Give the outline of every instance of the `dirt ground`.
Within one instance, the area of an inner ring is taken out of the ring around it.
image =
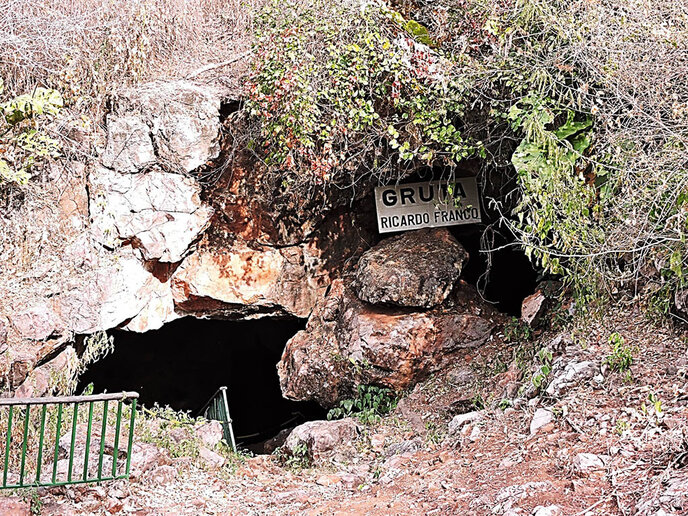
[[[31,507],[42,514],[208,514],[406,515],[410,514],[507,515],[646,515],[688,514],[688,359],[685,333],[676,328],[652,325],[644,314],[636,314],[590,320],[585,326],[541,334],[535,345],[548,344],[552,352],[552,371],[538,393],[526,388],[531,380],[521,375],[512,363],[489,375],[490,380],[481,386],[482,404],[468,400],[467,393],[453,387],[451,371],[420,384],[402,401],[396,411],[376,425],[362,425],[356,442],[342,444],[332,458],[308,465],[285,464],[276,454],[250,457],[236,468],[213,469],[187,458],[174,459],[169,466],[100,486],[62,487],[15,494],[0,498],[0,514],[28,514]],[[611,370],[608,358],[613,351],[608,337],[617,331],[634,358],[629,373]],[[590,364],[591,372],[548,394],[544,387],[560,381],[577,364]],[[549,411],[543,425],[533,432],[533,418]],[[450,421],[475,412],[467,421],[451,430]],[[475,367],[490,371],[495,355]],[[510,399],[505,396],[514,382],[522,388]]]

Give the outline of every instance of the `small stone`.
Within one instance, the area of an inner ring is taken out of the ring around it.
[[[533,418],[530,424],[530,434],[535,435],[539,430],[553,422],[554,418],[553,414],[549,409],[539,408],[535,413]]]
[[[450,435],[455,435],[459,433],[464,426],[470,423],[480,420],[483,416],[482,412],[477,411],[473,411],[468,413],[456,415],[449,424],[448,429]]]
[[[223,437],[223,433],[222,424],[218,421],[210,421],[200,426],[195,429],[196,435],[203,443],[207,448],[214,449]]]
[[[177,470],[172,466],[167,465],[163,465],[156,468],[152,470],[148,478],[153,482],[157,484],[165,484],[170,482],[176,478],[178,474]]]
[[[199,447],[199,455],[208,466],[213,469],[217,469],[222,467],[225,463],[225,459],[220,455],[204,447]]]
[[[574,458],[573,463],[575,471],[582,475],[586,475],[596,471],[604,469],[605,467],[603,460],[597,455],[590,453],[580,453]]]
[[[532,511],[533,516],[563,516],[563,511],[559,506],[555,505],[548,506],[538,506]]]
[[[521,312],[521,320],[527,324],[532,325],[538,322],[538,319],[544,311],[544,307],[546,298],[542,291],[538,290],[533,294],[525,298],[522,303]]]
[[[383,450],[384,448],[385,440],[385,436],[382,434],[374,434],[371,438],[371,446],[373,450],[378,451],[378,452]]]
[[[327,486],[339,483],[341,480],[340,476],[333,474],[329,474],[327,475],[321,475],[316,481],[317,485]]]

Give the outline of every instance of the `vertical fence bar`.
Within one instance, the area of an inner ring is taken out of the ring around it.
[[[88,478],[88,463],[90,448],[91,435],[92,429],[93,407],[93,400],[89,404],[88,421],[85,450],[84,459],[83,475],[83,479],[85,482]]]
[[[77,429],[76,429],[78,413],[78,403],[74,402],[72,423],[71,436],[70,452],[68,470],[68,482],[72,482],[72,475],[74,456],[74,451],[76,435]]]
[[[23,434],[23,440],[21,456],[21,461],[19,483],[20,487],[24,485],[24,478],[26,457],[28,434],[28,427],[30,412],[30,405],[27,404],[25,407],[25,416]]]
[[[102,480],[102,474],[103,458],[106,433],[107,415],[108,417],[108,401],[105,399],[103,407],[103,417],[101,430],[100,443],[99,457],[98,468],[98,481]]]
[[[221,387],[223,399],[226,418],[226,423],[225,423],[228,428],[229,433],[231,441],[232,450],[236,453],[236,446],[231,417],[229,412],[227,396],[227,387]]]
[[[118,478],[126,478],[130,476],[138,393],[122,393],[122,396],[110,394],[87,396],[67,396],[50,398],[4,399],[0,400],[0,410],[5,406],[9,408],[6,428],[4,466],[0,488],[18,488],[36,486],[62,485],[75,483],[96,482]],[[75,458],[79,452],[77,446],[77,437],[79,418],[79,407],[85,403],[89,403],[83,460],[83,474],[74,475]],[[131,400],[129,424],[127,443],[126,471],[121,475],[117,475],[122,427],[123,407],[126,400]],[[93,473],[96,469],[95,458],[90,452],[93,441],[94,421],[99,413],[93,405],[97,402],[103,402],[100,440],[98,447],[97,475]],[[112,477],[104,471],[108,425],[115,427],[114,447],[112,457]],[[64,437],[69,440],[67,479],[58,477],[58,465],[61,448],[60,437]],[[13,436],[13,427],[18,425],[16,412],[22,408],[24,420],[22,427],[22,442],[20,450],[13,450],[13,444],[18,445]],[[63,419],[68,420],[65,405],[72,405],[71,426],[71,436],[62,436]],[[54,449],[50,450],[49,441],[53,433],[51,426],[55,412],[51,408],[57,404],[57,415],[54,436]],[[8,480],[10,467],[14,465],[19,467],[18,480]],[[109,414],[111,406],[110,401],[117,401],[116,421],[114,425]],[[46,464],[45,476],[42,468],[52,454],[53,465]],[[40,416],[36,413],[37,407],[32,411],[32,406],[40,406]],[[93,470],[89,466],[89,458],[93,463]],[[16,457],[16,451],[21,451],[20,457]],[[31,469],[35,465],[35,472]]]
[[[36,484],[40,483],[41,472],[42,464],[43,448],[44,440],[45,422],[47,409],[47,404],[42,405],[41,422],[39,437],[39,444],[37,462],[37,466],[35,482]]]
[[[130,423],[128,443],[127,453],[126,468],[125,474],[129,477],[130,471],[132,450],[133,444],[134,429],[136,410],[137,398],[132,399]]]
[[[56,482],[58,459],[59,455],[59,445],[61,425],[62,420],[63,404],[59,402],[58,407],[58,415],[56,429],[55,445],[53,461],[52,484]]]
[[[7,479],[8,473],[10,452],[11,436],[12,429],[13,409],[14,408],[11,404],[9,408],[8,421],[8,426],[6,438],[5,457],[4,463],[3,480],[3,487],[7,487]]]
[[[115,436],[113,456],[112,476],[116,477],[117,464],[118,458],[118,451],[119,442],[122,411],[122,403],[121,399],[118,403],[118,406],[116,420]]]

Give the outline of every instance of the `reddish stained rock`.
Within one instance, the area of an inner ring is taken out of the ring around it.
[[[270,314],[288,314],[305,318],[326,287],[318,282],[317,278],[310,277],[303,264],[308,259],[303,255],[306,251],[301,247],[280,249],[268,248],[257,250],[251,248],[243,242],[237,241],[234,246],[226,251],[201,249],[185,260],[172,278],[172,292],[175,303],[180,311],[192,313],[224,312],[229,313],[252,312]]]
[[[445,306],[428,311],[415,311],[372,306],[359,301],[342,280],[335,280],[332,285],[329,295],[315,310],[304,331],[300,332],[288,342],[278,367],[283,396],[293,399],[302,400],[314,399],[324,406],[332,406],[340,399],[350,396],[356,385],[363,384],[383,385],[398,391],[406,389],[433,372],[439,370],[468,350],[479,347],[489,338],[494,324],[495,312],[480,300],[476,292],[464,282],[460,282],[458,290]]]
[[[521,314],[521,318],[526,324],[532,325],[540,316],[544,310],[544,308],[546,297],[542,291],[538,290],[533,294],[525,298],[522,303]]]
[[[349,259],[364,250],[371,236],[357,226],[355,214],[339,214],[333,216],[305,241],[294,245],[283,246],[261,245],[241,239],[232,234],[231,228],[218,222],[205,234],[196,252],[185,260],[171,277],[172,292],[177,312],[207,316],[234,318],[258,316],[285,315],[306,318],[323,297],[333,278],[342,273]]]
[[[34,513],[30,509],[30,502],[18,496],[8,496],[0,498],[0,516],[29,516]]]
[[[448,297],[459,278],[464,264],[468,258],[467,252],[445,228],[412,231],[384,240],[363,254],[359,261],[354,282],[355,294],[362,300],[374,304],[391,304],[399,306],[428,308],[439,305]]]

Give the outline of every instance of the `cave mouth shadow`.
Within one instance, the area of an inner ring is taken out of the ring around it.
[[[186,317],[164,325],[161,329],[140,333],[116,330],[111,333],[115,338],[114,352],[89,367],[79,380],[77,392],[82,392],[91,382],[96,392],[138,391],[140,395],[140,402],[147,407],[168,405],[175,410],[191,411],[193,416],[221,386],[227,386],[229,408],[238,442],[255,451],[261,451],[261,446],[251,446],[275,436],[283,429],[311,420],[325,418],[326,411],[313,402],[295,402],[282,397],[276,367],[287,341],[306,325],[299,319],[263,319],[243,321],[214,320]]]
[[[464,265],[461,278],[477,288],[486,301],[494,305],[500,312],[520,318],[522,301],[535,291],[541,276],[520,246],[516,245],[513,239],[496,233],[492,245],[495,250],[489,252],[490,263],[488,269],[488,253],[481,250],[481,239],[484,228],[482,225],[460,225],[447,228],[454,237],[459,241],[469,254],[469,259]]]

